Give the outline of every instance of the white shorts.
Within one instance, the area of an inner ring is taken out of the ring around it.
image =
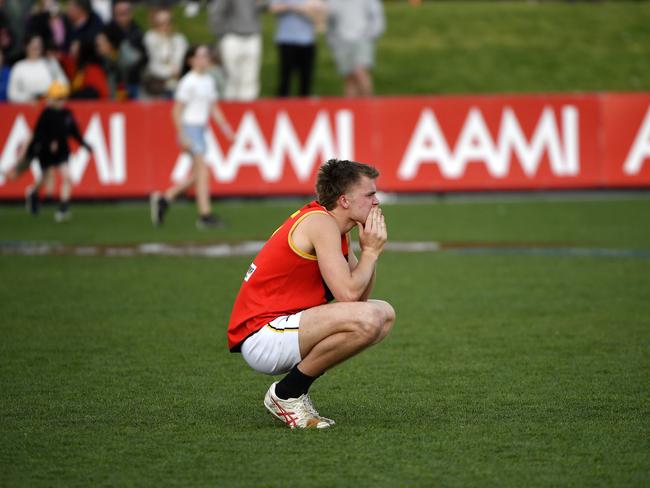
[[[265,374],[274,375],[286,373],[301,361],[298,335],[300,319],[302,312],[293,315],[278,317],[244,341],[241,347],[241,352],[244,359],[254,370]]]

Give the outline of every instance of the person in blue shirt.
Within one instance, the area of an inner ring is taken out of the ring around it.
[[[312,84],[316,52],[316,25],[321,17],[324,21],[326,10],[325,3],[319,0],[270,0],[268,9],[277,16],[277,24],[275,40],[278,49],[279,67],[279,78],[277,90],[277,96],[282,97],[290,96],[292,79],[296,74],[299,82],[298,91],[299,96],[308,96],[312,94]]]
[[[0,49],[0,102],[6,102],[8,98],[8,87],[11,67],[4,63],[4,54]]]

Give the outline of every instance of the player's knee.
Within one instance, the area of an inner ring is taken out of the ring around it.
[[[396,314],[394,309],[390,303],[383,301],[381,303],[383,304],[385,312],[385,324],[390,324],[392,327],[392,325],[395,321],[396,317]]]
[[[386,324],[395,316],[392,307],[384,302],[367,302],[359,314],[359,318],[357,322],[357,333],[363,342],[369,344],[375,343],[383,337]]]
[[[371,302],[376,309],[377,315],[377,319],[380,323],[380,327],[390,326],[394,323],[396,314],[394,308],[388,302],[381,300],[375,300]]]
[[[387,302],[383,301],[378,301],[377,304],[381,310],[381,332],[379,340],[383,339],[390,331],[395,321],[396,316],[394,308]]]

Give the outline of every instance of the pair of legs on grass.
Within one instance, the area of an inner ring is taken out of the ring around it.
[[[157,226],[162,225],[163,221],[171,203],[179,196],[188,191],[191,187],[195,186],[195,199],[199,217],[195,225],[200,228],[211,228],[223,226],[223,222],[211,212],[210,179],[210,173],[204,157],[206,148],[204,138],[204,128],[198,127],[185,128],[185,133],[192,144],[191,151],[188,151],[192,158],[192,172],[186,179],[171,187],[161,194],[157,192],[151,195],[151,213],[152,223]]]
[[[45,187],[45,192],[46,196],[53,196],[55,184],[55,170],[58,170],[60,178],[60,183],[59,206],[54,217],[57,222],[64,222],[70,219],[69,203],[71,196],[72,183],[70,175],[69,168],[67,163],[60,163],[52,165],[43,165],[41,175],[32,186],[28,187],[26,193],[26,205],[28,212],[33,215],[37,215],[40,209],[40,199],[39,195],[41,188]]]
[[[265,396],[264,403],[269,411],[291,428],[326,428],[334,424],[333,420],[320,416],[314,407],[309,396],[309,388],[314,381],[327,370],[379,342],[388,334],[395,320],[395,312],[389,303],[378,300],[370,300],[366,302],[340,302],[314,307],[294,316],[280,318],[284,325],[275,321],[245,341],[242,347],[244,358],[254,369],[269,374],[288,373],[281,381],[272,384]],[[275,346],[257,334],[266,334],[266,328],[270,328],[269,337],[273,342],[273,334],[287,337],[282,351],[269,353]],[[299,324],[292,324],[292,318],[297,318]],[[262,362],[257,362],[258,358],[263,358]]]
[[[371,75],[369,69],[362,67],[356,67],[353,71],[344,76],[344,97],[365,97],[373,95],[373,84]]]

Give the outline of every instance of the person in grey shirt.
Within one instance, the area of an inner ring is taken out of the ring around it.
[[[297,73],[299,82],[298,92],[300,96],[309,96],[312,92],[312,83],[316,51],[316,43],[315,22],[324,17],[327,11],[325,3],[321,0],[270,0],[269,11],[277,16],[277,24],[275,40],[278,49],[279,65],[279,80],[276,94],[281,97],[290,96],[292,76]]]
[[[374,56],[375,42],[385,30],[385,20],[383,8],[380,0],[328,0],[329,14],[327,32],[327,40],[332,51],[338,72],[344,79],[344,93],[345,97],[368,96],[373,94],[373,84],[370,71],[374,65]]]
[[[218,46],[226,76],[226,82],[224,98],[228,100],[250,101],[258,97],[259,91],[259,75],[261,63],[262,45],[260,30],[260,13],[265,3],[259,0],[212,0],[208,7],[208,15],[210,27],[218,39]]]

